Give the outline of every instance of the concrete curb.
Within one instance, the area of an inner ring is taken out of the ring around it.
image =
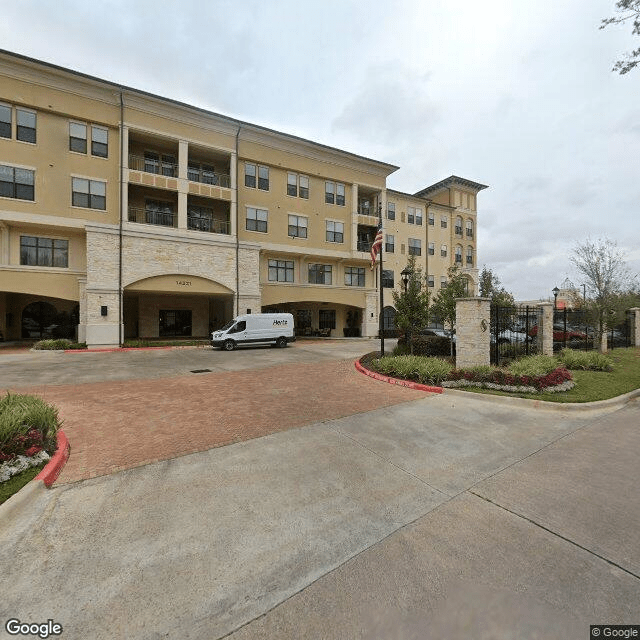
[[[32,503],[38,494],[46,493],[48,489],[44,482],[36,477],[2,504],[0,504],[0,523],[9,523],[22,508]]]
[[[467,398],[471,397],[479,401],[483,401],[544,410],[551,410],[573,412],[587,411],[612,410],[620,408],[629,402],[640,396],[640,388],[617,397],[605,400],[585,403],[565,403],[496,395],[492,394],[484,394],[454,389],[446,388],[446,395],[454,395],[463,396]]]
[[[56,480],[69,457],[70,447],[68,439],[62,430],[59,430],[57,434],[57,450],[46,465],[34,479],[34,481],[42,481],[46,487],[50,487]]]
[[[369,370],[362,365],[359,360],[355,360],[355,366],[358,371],[377,380],[417,390],[426,391],[426,392],[443,394],[443,387],[430,386],[410,381],[385,376]]]

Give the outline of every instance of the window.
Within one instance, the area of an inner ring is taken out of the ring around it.
[[[20,241],[20,264],[24,265],[68,268],[68,241],[48,238],[44,238],[28,236],[21,236]]]
[[[448,219],[447,216],[443,216],[445,215],[441,216],[441,228],[447,228],[448,223]]]
[[[307,238],[307,233],[308,221],[307,217],[300,216],[294,215],[288,215],[288,236],[294,237]]]
[[[16,109],[17,117],[17,122],[16,139],[22,141],[36,144],[36,112],[27,111],[20,109]]]
[[[455,223],[455,234],[461,236],[462,234],[462,219],[459,217],[457,217]]]
[[[442,244],[444,245],[441,245],[441,257],[447,257],[448,249],[446,244]]]
[[[365,287],[365,271],[364,267],[345,267],[345,286],[352,286]]]
[[[435,285],[435,280],[434,275],[427,275],[427,286],[430,287],[434,287]]]
[[[245,163],[245,186],[247,187],[256,188],[256,164]]]
[[[269,168],[265,166],[258,166],[258,189],[268,191],[269,189]]]
[[[337,183],[327,181],[325,184],[325,203],[330,204],[336,204],[341,206],[345,206],[345,184]]]
[[[473,264],[473,248],[471,247],[467,247],[466,254],[466,264],[472,266]]]
[[[419,226],[422,226],[423,220],[423,214],[421,209],[417,208],[416,207],[415,214],[415,224]]]
[[[462,247],[458,246],[456,246],[455,251],[455,263],[460,264],[462,264]]]
[[[471,220],[467,220],[466,223],[466,237],[469,238],[473,238],[473,221]]]
[[[328,220],[326,222],[326,241],[329,242],[340,243],[344,242],[344,223]]]
[[[440,281],[440,287],[443,288],[447,286],[447,279],[445,276],[441,276]]]
[[[288,173],[287,180],[287,195],[307,199],[309,198],[309,177],[300,175],[293,173]]]
[[[417,239],[409,238],[408,242],[409,248],[408,246],[408,251],[409,255],[421,256],[421,240]]]
[[[309,264],[308,279],[309,283],[316,284],[321,284],[332,285],[332,265],[314,264]]]
[[[294,282],[294,262],[286,260],[277,260],[273,259],[268,261],[268,277],[269,281],[288,282]]]
[[[202,164],[198,162],[190,161],[188,165],[188,180],[205,184],[219,185],[219,176],[215,173],[215,169],[213,166],[206,164]]]
[[[87,150],[87,125],[80,123],[70,122],[69,131],[70,138],[69,139],[69,149],[72,151],[86,154]]]
[[[104,182],[80,178],[72,178],[72,206],[105,210],[106,208],[106,183]]]
[[[410,224],[415,224],[415,209],[416,208],[408,206],[410,207],[407,207],[407,222]]]
[[[434,255],[435,253],[435,243],[431,242],[428,245],[428,255]]]
[[[336,311],[331,309],[319,309],[319,329],[336,329]]]
[[[104,158],[108,157],[108,130],[101,127],[91,126],[92,136],[91,155]],[[165,175],[173,175],[173,170],[171,174],[162,173]],[[173,158],[173,164],[175,164],[175,158]]]
[[[393,270],[389,270],[383,269],[382,274],[382,286],[385,288],[394,288],[394,274]]]
[[[246,229],[252,231],[256,231],[265,233],[267,232],[268,212],[267,210],[258,209],[247,206]]]
[[[0,137],[7,138],[11,139],[12,135],[12,110],[10,106],[4,105],[0,105]]]
[[[395,220],[395,203],[389,202],[387,205],[387,219],[391,220]]]
[[[428,214],[428,224],[432,226],[435,224],[435,217],[434,213],[430,212]]]
[[[395,239],[394,235],[388,234],[387,233],[386,238],[385,252],[390,253],[394,253],[395,249]]]
[[[35,172],[32,170],[17,168],[9,166],[0,165],[0,197],[4,197],[34,201],[34,176]]]

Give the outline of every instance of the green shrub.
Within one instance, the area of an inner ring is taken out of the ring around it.
[[[435,336],[414,335],[412,338],[413,354],[416,355],[431,357],[444,356],[450,356],[451,350],[450,341],[447,337]],[[403,353],[409,353],[408,342],[405,337],[398,340],[398,346],[407,347]]]
[[[574,370],[613,371],[613,360],[607,355],[594,351],[577,351],[569,348],[565,348],[558,354],[557,359],[569,369]]]
[[[527,357],[527,345],[520,343],[516,343],[512,344],[508,343],[503,343],[498,345],[498,349],[501,357],[515,359]],[[529,355],[535,355],[537,350],[535,344],[529,344]]]
[[[451,364],[439,358],[434,358],[412,355],[403,355],[401,356],[389,356],[377,359],[372,364],[374,369],[380,373],[394,377],[415,381],[424,384],[429,384],[438,385],[446,378],[453,368]]]
[[[403,343],[399,342],[398,343],[394,348],[392,352],[392,356],[396,357],[398,356],[405,355],[409,355],[409,347],[406,343],[402,342]]]
[[[61,424],[58,418],[58,410],[37,397],[33,396],[8,393],[0,399],[0,463],[17,455],[32,455],[42,448],[51,454],[56,448],[56,434]]]
[[[47,340],[42,340],[35,343],[33,348],[37,350],[64,350],[69,348],[73,341],[66,339],[45,339]]]
[[[73,350],[87,349],[87,344],[85,343],[71,343],[67,348]]]
[[[553,356],[539,355],[529,356],[513,362],[508,366],[508,370],[514,375],[519,376],[545,376],[558,368],[558,362]]]

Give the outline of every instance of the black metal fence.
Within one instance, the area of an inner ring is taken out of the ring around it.
[[[508,307],[492,305],[491,310],[491,363],[498,365],[505,364],[510,360],[536,353],[537,345],[536,337],[537,333],[537,307],[526,305]]]

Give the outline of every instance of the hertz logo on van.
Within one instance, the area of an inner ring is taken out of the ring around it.
[[[287,320],[279,320],[275,319],[273,322],[273,326],[287,326],[288,322]]]

